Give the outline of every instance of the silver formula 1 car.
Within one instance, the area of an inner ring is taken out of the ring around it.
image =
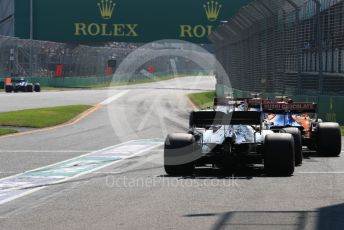
[[[17,92],[39,92],[41,91],[41,87],[39,83],[34,83],[36,84],[31,83],[27,80],[23,78],[19,78],[21,79],[14,79],[10,84],[6,84],[5,87],[5,91],[6,93]]]
[[[270,175],[279,176],[289,176],[293,174],[295,165],[294,137],[288,133],[276,133],[271,130],[265,130],[262,126],[262,120],[263,116],[261,111],[250,111],[246,102],[229,98],[219,98],[215,100],[215,106],[213,110],[201,111],[195,111],[190,114],[190,129],[189,133],[181,134],[180,133],[168,135],[165,142],[164,157],[164,167],[167,174],[172,175],[192,175],[195,167],[201,167],[210,165],[222,168],[232,168],[238,164],[264,164],[265,172]]]

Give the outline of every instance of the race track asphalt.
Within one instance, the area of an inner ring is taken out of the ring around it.
[[[307,154],[304,164],[296,169],[293,177],[266,177],[261,168],[244,169],[233,175],[225,175],[216,170],[198,169],[193,178],[167,177],[162,166],[162,145],[156,148],[109,166],[61,183],[46,186],[41,190],[0,205],[0,229],[238,229],[344,229],[344,157],[332,158],[324,158]],[[188,114],[193,108],[184,95],[193,92],[214,89],[215,81],[211,78],[188,77],[170,81],[127,87],[119,87],[106,90],[85,90],[61,92],[43,92],[39,94],[0,94],[1,111],[75,104],[97,104],[109,98],[115,99],[75,125],[22,136],[0,138],[0,177],[4,178],[82,155],[90,152],[133,140],[163,138],[170,132],[186,132],[188,123]]]

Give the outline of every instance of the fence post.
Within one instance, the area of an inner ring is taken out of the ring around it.
[[[296,27],[295,31],[296,35],[296,49],[297,55],[296,53],[297,71],[297,94],[301,94],[301,78],[302,68],[301,64],[302,52],[301,42],[300,33],[300,9],[296,3],[291,0],[287,0],[287,1],[295,10],[295,17]]]
[[[32,78],[33,72],[33,59],[32,61],[33,57],[33,0],[30,0],[30,49],[29,66],[30,75]]]
[[[318,88],[319,94],[322,94],[323,92],[323,54],[322,35],[321,26],[320,22],[321,4],[319,0],[312,0],[316,5],[316,20],[315,24],[317,33],[316,32],[317,40],[316,38],[317,44],[318,55],[319,61],[318,59],[319,67],[319,84]]]

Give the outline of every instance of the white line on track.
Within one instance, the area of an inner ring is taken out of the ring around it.
[[[98,150],[0,150],[0,153],[87,153],[96,151]],[[160,152],[163,150],[153,150],[151,152]]]
[[[86,153],[91,152],[96,150],[0,150],[0,153]]]
[[[70,159],[50,165],[39,168],[23,173],[0,179],[0,205],[17,199],[43,189],[51,185],[57,184],[74,179],[110,166],[123,161],[127,159],[150,151],[162,145],[163,142],[156,139],[152,140],[143,140],[131,141],[96,151]],[[113,160],[105,160],[110,157]],[[66,172],[66,176],[62,174]]]
[[[129,90],[125,90],[127,91],[124,91],[114,95],[115,96],[112,96],[103,101],[104,102],[98,103],[101,105],[107,105],[111,103],[119,98],[123,96],[129,92]]]

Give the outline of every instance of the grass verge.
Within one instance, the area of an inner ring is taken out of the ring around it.
[[[92,85],[87,85],[83,86],[81,85],[78,87],[62,87],[46,86],[42,86],[42,89],[43,91],[48,90],[46,91],[53,90],[60,90],[65,91],[63,90],[83,89],[97,89],[110,87],[121,86],[131,85],[142,84],[157,82],[169,80],[173,79],[177,77],[181,77],[185,75],[172,76],[174,75],[166,75],[168,76],[159,77],[152,79],[132,80],[125,82],[105,82]]]
[[[39,128],[43,128],[55,126],[66,122],[74,118],[91,107],[87,105],[75,105],[71,106],[64,106],[47,108],[23,110],[11,112],[6,112],[0,113],[0,126],[24,127]]]
[[[343,137],[344,135],[344,126],[341,126],[341,131]]]
[[[215,91],[208,91],[210,92],[197,93],[189,94],[188,96],[189,98],[198,108],[203,109],[214,106],[213,105],[213,101],[215,96],[216,96]]]
[[[0,136],[12,134],[19,132],[18,131],[14,129],[4,128],[0,128]]]

